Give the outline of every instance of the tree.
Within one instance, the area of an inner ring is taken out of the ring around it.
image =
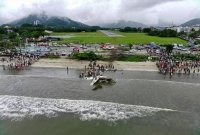
[[[5,29],[2,27],[0,27],[0,34],[6,34]]]
[[[3,38],[3,36],[4,35],[0,34],[0,42]]]
[[[41,36],[45,37],[43,36],[50,36],[50,34],[46,32],[42,32],[41,35]]]
[[[172,53],[173,49],[173,45],[167,45],[166,47],[166,51],[168,54]]]
[[[33,31],[32,33],[31,31],[31,37],[36,38],[38,38],[42,35],[41,32],[37,31]]]
[[[149,33],[151,30],[151,28],[144,28],[143,31],[145,33]]]
[[[190,35],[189,33],[189,37],[194,39],[197,38],[198,38],[198,37],[200,34],[200,33],[195,31],[196,32],[192,32]]]
[[[20,39],[21,38],[17,37],[16,38],[12,40],[12,44],[15,46],[19,46],[21,42],[20,43]]]
[[[13,32],[9,32],[11,33],[8,33],[9,39],[12,40],[16,38],[17,36],[17,34]]]
[[[129,48],[132,49],[133,45],[134,44],[129,44]]]
[[[122,29],[119,30],[122,32],[138,32],[138,29],[136,28],[126,27]]]
[[[31,35],[28,31],[24,31],[19,35],[23,38],[30,38],[31,36]]]
[[[166,29],[159,31],[160,30],[155,30],[151,31],[148,33],[150,36],[154,36],[165,37],[176,37],[177,36],[177,32],[173,30],[167,29]]]
[[[200,44],[200,40],[198,38],[196,41],[196,44]]]
[[[183,31],[182,31],[178,33],[178,36],[185,36],[187,34]]]
[[[153,30],[148,33],[150,36],[157,36],[159,34],[158,30]]]
[[[140,27],[139,27],[136,32],[142,32],[142,28]]]
[[[112,62],[116,60],[118,56],[117,54],[117,50],[116,49],[112,49],[110,52],[110,57],[109,61]]]
[[[0,41],[0,47],[4,49],[5,51],[5,49],[9,49],[13,48],[13,43],[9,41]]]
[[[102,57],[97,55],[92,51],[88,52],[78,53],[74,53],[73,58],[80,60],[98,60],[102,58]]]
[[[195,29],[193,28],[190,30],[193,32],[195,32]]]

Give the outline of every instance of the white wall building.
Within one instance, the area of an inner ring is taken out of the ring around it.
[[[177,33],[182,32],[188,33],[192,31],[192,27],[188,27],[176,26],[174,26],[172,27],[166,28],[169,29],[179,32]]]
[[[199,31],[200,29],[200,25],[196,25],[192,27],[195,31]]]
[[[45,32],[49,34],[53,33],[53,31],[45,30]]]
[[[38,20],[34,21],[34,25],[36,25],[36,26],[40,24],[40,22],[41,21]]]

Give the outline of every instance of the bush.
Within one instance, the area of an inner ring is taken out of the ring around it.
[[[173,58],[177,60],[186,60],[199,61],[200,60],[200,56],[196,55],[188,54],[176,54],[178,55],[173,55]]]
[[[146,55],[134,55],[130,56],[120,56],[118,59],[118,61],[124,61],[137,62],[144,62],[148,60],[148,56]]]
[[[131,48],[123,47],[119,47],[118,50],[125,51],[129,51],[130,49]]]
[[[173,30],[167,29],[165,29],[160,31],[158,30],[152,30],[147,33],[151,36],[167,37],[177,37],[177,32]]]
[[[172,53],[173,49],[173,45],[167,45],[166,47],[166,51],[168,54]]]
[[[95,53],[91,51],[89,52],[77,53],[76,52],[73,56],[74,59],[83,60],[102,60],[103,58],[104,57],[95,54]]]
[[[159,60],[159,57],[155,56],[150,57],[152,58],[151,61],[154,62]]]
[[[196,39],[196,44],[200,44],[200,39],[198,39],[197,41]]]
[[[59,55],[49,54],[45,54],[47,55],[40,57],[43,58],[55,59],[59,59],[61,57]]]

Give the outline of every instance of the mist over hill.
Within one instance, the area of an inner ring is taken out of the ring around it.
[[[50,17],[45,14],[32,14],[28,16],[12,22],[9,24],[16,26],[20,26],[24,24],[40,24],[50,27],[57,27],[74,28],[84,28],[89,27],[89,26],[80,22],[78,22],[66,17],[61,17],[53,16],[55,17]]]
[[[186,22],[182,24],[181,25],[181,26],[186,27],[186,26],[190,27],[196,25],[200,25],[200,18],[195,18],[197,19],[193,19]]]
[[[116,23],[104,24],[100,25],[101,27],[110,28],[122,28],[129,27],[140,28],[138,27],[144,28],[149,26],[146,25],[138,22],[128,21],[121,20]]]

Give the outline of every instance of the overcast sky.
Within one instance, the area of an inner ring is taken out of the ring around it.
[[[156,25],[160,22],[165,22],[170,23],[179,24],[194,18],[200,18],[200,0],[0,0],[0,24],[7,23],[14,20],[18,19],[33,13],[40,13],[44,10],[48,15],[55,16],[63,16],[68,17],[77,21],[80,21],[87,24],[92,25],[115,22],[119,20],[126,20],[135,21],[150,25]]]

